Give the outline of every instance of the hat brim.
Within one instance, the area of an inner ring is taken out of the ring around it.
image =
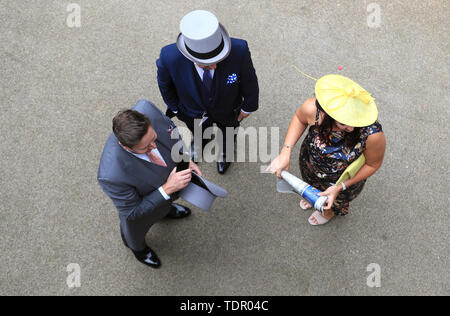
[[[213,203],[217,197],[224,198],[228,195],[227,191],[219,186],[207,180],[193,172],[192,173],[192,180],[187,187],[180,191],[180,197],[184,200],[201,209],[207,211],[211,210]]]
[[[324,92],[324,87],[325,89],[329,82],[339,82],[342,87],[349,85],[354,85],[360,90],[366,90],[352,80],[346,77],[338,75],[326,75],[318,80],[315,89],[316,97],[319,103],[327,114],[339,123],[356,128],[369,126],[373,124],[377,121],[379,115],[376,103],[372,100],[368,104],[364,104],[357,100],[349,100],[343,107],[336,111],[332,111],[328,109],[328,101],[334,97],[333,93]]]
[[[219,29],[221,33],[222,37],[224,41],[224,47],[220,53],[214,57],[209,59],[200,59],[193,56],[189,53],[186,47],[184,37],[180,32],[176,43],[179,50],[184,56],[193,62],[202,65],[208,66],[216,64],[228,57],[231,51],[231,40],[225,28],[219,22]]]

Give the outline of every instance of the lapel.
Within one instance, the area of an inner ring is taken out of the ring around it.
[[[155,123],[157,124],[153,124],[153,128],[154,128],[158,136],[156,141],[158,148],[158,149],[163,157],[167,165],[173,161],[171,155],[172,148],[174,144],[179,140],[175,139],[172,139],[170,134],[168,130],[170,126],[165,124],[161,124]],[[176,126],[175,129],[177,128]]]
[[[191,94],[194,100],[203,108],[203,105],[201,97],[195,82],[195,77],[193,76],[198,76],[197,70],[195,68],[194,63],[186,59],[186,61],[183,66],[180,70],[180,74],[183,82],[186,86],[186,89],[192,93],[193,94]]]
[[[162,167],[165,168],[170,168],[170,167],[172,164],[171,149],[163,143],[158,140],[156,141],[158,148],[158,150],[164,159],[164,160],[167,165],[167,167]]]
[[[172,158],[172,150],[173,146],[179,141],[176,139],[172,139],[168,131],[169,126],[165,124],[159,125],[158,123],[158,127],[154,130],[157,132],[158,137],[156,141],[157,146],[160,153],[163,157],[167,167],[163,167],[156,165],[156,167],[162,168],[163,170],[170,169],[169,174],[176,164],[174,162]]]
[[[132,177],[138,178],[140,183],[145,183],[149,184],[154,188],[158,187],[157,183],[161,180],[165,180],[167,178],[167,174],[170,173],[168,170],[172,171],[173,167],[172,168],[171,150],[162,142],[158,138],[156,142],[159,151],[163,157],[167,165],[167,167],[160,166],[155,164],[139,158],[135,156],[131,153],[122,148],[121,149],[123,153],[124,159],[123,158],[125,170],[126,169],[134,176]],[[155,181],[155,177],[159,178]]]
[[[221,64],[222,63],[218,63],[216,68],[214,76],[215,76],[215,91],[212,105],[214,109],[222,89],[221,88],[223,84],[223,77],[224,69]]]
[[[164,179],[164,168],[155,164],[149,162],[139,158],[135,156],[131,153],[122,148],[121,149],[124,163],[124,167],[128,174],[134,178],[133,181],[135,183],[140,183],[139,187],[141,188],[141,185],[145,186],[149,185],[155,189],[158,187],[157,184],[160,180]]]

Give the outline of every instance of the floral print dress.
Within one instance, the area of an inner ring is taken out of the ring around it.
[[[350,148],[346,146],[344,137],[346,132],[332,131],[328,140],[324,143],[319,134],[319,126],[318,124],[320,111],[317,110],[315,126],[309,127],[309,132],[302,145],[300,152],[300,169],[304,181],[322,191],[324,191],[337,182],[340,177],[347,167],[364,153],[368,136],[377,133],[382,132],[382,127],[380,123],[376,122],[370,126],[361,128],[361,132],[360,139],[354,148]],[[338,216],[344,216],[348,214],[349,210],[349,202],[355,199],[361,192],[365,184],[366,180],[364,180],[340,192],[335,201],[332,208],[333,212]]]

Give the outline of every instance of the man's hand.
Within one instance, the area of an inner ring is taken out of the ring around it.
[[[241,111],[238,117],[238,122],[240,122],[245,118],[246,118],[251,114],[247,114]]]
[[[164,191],[168,195],[170,195],[183,189],[190,183],[192,175],[191,174],[192,170],[190,168],[179,172],[176,172],[176,168],[175,167],[169,176],[169,177],[167,181],[162,187]]]
[[[198,175],[202,177],[203,176],[201,171],[197,164],[196,164],[192,161],[190,161],[189,168]]]

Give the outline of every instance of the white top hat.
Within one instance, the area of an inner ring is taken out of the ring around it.
[[[205,65],[213,65],[225,59],[229,54],[231,50],[231,40],[226,30],[219,22],[216,16],[210,12],[202,10],[197,10],[190,13],[183,17],[180,23],[180,33],[177,40],[177,44],[178,48],[183,55],[190,60],[198,64]]]

